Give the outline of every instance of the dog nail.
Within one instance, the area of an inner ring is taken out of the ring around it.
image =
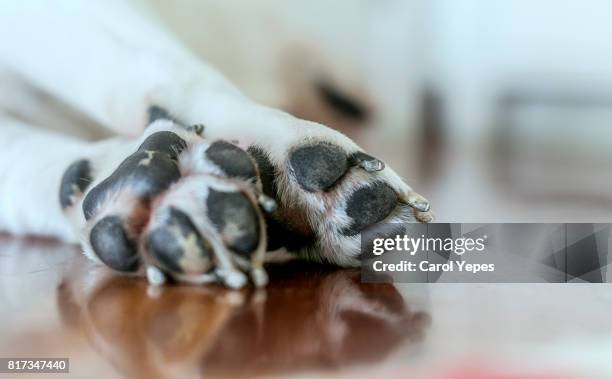
[[[374,172],[383,170],[385,167],[384,163],[382,161],[375,159],[376,160],[366,161],[362,161],[359,166],[363,168],[365,170],[369,172]]]
[[[351,155],[350,159],[351,165],[356,165],[362,168],[368,172],[374,172],[384,170],[385,166],[384,162],[374,157],[362,152],[358,152]]]
[[[253,269],[251,273],[251,277],[256,288],[257,287],[261,287],[265,286],[268,282],[268,278],[267,274],[264,269],[260,268],[256,268],[258,269]]]
[[[150,285],[157,286],[162,285],[166,282],[166,278],[164,273],[158,268],[154,266],[151,265],[147,267],[146,272],[147,278]]]
[[[205,126],[202,124],[195,124],[187,127],[187,130],[192,132],[200,136],[202,136],[203,133],[205,129]]]
[[[221,270],[217,270],[216,274],[220,277],[223,282],[230,288],[237,289],[242,288],[246,284],[247,280],[246,276],[242,272],[232,270],[232,271]]]
[[[434,217],[432,213],[428,211],[424,212],[416,211],[415,214],[415,218],[416,216],[417,220],[423,223],[429,223],[433,221]]]
[[[264,194],[260,194],[258,197],[258,202],[263,210],[267,213],[269,214],[274,212],[277,208],[277,204],[275,200],[268,196]]]
[[[402,199],[405,203],[421,212],[425,212],[429,211],[430,207],[429,201],[419,194],[415,192],[411,192],[406,195]]]

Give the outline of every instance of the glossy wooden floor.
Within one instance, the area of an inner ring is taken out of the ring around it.
[[[216,287],[168,286],[155,290],[139,279],[116,276],[86,260],[74,246],[38,239],[18,239],[5,236],[0,239],[0,357],[70,357],[71,377],[86,378],[228,377],[313,376],[339,377],[500,378],[562,378],[572,369],[571,379],[596,376],[580,376],[590,372],[602,373],[612,354],[612,287],[604,285],[589,287],[419,285],[361,284],[359,271],[338,269],[301,263],[291,263],[269,267],[271,281],[266,289],[233,291]],[[518,360],[528,370],[521,376],[496,376],[490,373],[516,370]]]

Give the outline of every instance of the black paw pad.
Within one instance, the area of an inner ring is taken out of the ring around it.
[[[225,141],[216,141],[206,151],[205,155],[229,177],[234,178],[240,178],[251,181],[256,181],[257,173],[254,163],[249,154],[237,146]]]
[[[213,250],[208,241],[204,239],[193,224],[190,218],[183,212],[174,208],[170,208],[168,216],[164,225],[156,227],[149,235],[147,241],[150,253],[155,257],[163,268],[173,272],[200,273],[208,272],[212,267],[212,258]]]
[[[247,151],[255,161],[257,165],[260,179],[262,184],[263,193],[275,199],[277,195],[276,175],[276,170],[265,151],[259,147],[255,146],[250,146]]]
[[[94,226],[90,234],[90,242],[94,252],[103,263],[115,270],[125,272],[137,271],[139,264],[139,259],[136,250],[136,243],[129,238],[126,233],[121,219],[116,216],[110,216],[102,219]]]
[[[89,160],[82,159],[71,164],[66,170],[61,180],[59,198],[62,209],[65,209],[73,205],[76,200],[87,188],[92,183],[91,168]]]
[[[291,250],[297,250],[303,247],[311,245],[315,242],[314,233],[305,219],[303,212],[298,210],[294,211],[285,207],[280,206],[270,215],[266,215],[267,245],[268,250],[275,250],[282,247],[286,247]],[[277,170],[264,150],[257,146],[253,145],[246,150],[253,158],[257,164],[258,170],[264,193],[272,198],[277,199],[278,189],[277,190],[276,178],[278,174]]]
[[[208,196],[207,203],[207,209],[208,217],[221,234],[224,241],[230,249],[242,255],[247,256],[256,249],[259,243],[260,233],[260,227],[257,213],[253,205],[245,195],[237,192],[224,192],[216,191],[211,189]]]
[[[267,244],[267,250],[272,251],[284,247],[291,251],[297,251],[305,247],[314,245],[316,241],[316,237],[314,232],[303,215],[300,211],[294,212],[289,211],[279,214],[278,218],[266,218]]]
[[[152,134],[143,141],[137,151],[141,152],[148,151],[154,151],[167,154],[173,159],[176,160],[180,154],[187,146],[185,141],[175,133],[167,131],[161,131]]]
[[[383,182],[376,182],[371,185],[361,188],[352,194],[347,203],[346,214],[354,220],[351,225],[342,231],[343,235],[351,236],[357,234],[369,226],[379,222],[386,218],[397,205],[398,197],[396,193],[390,186]]]
[[[107,198],[110,193],[115,193],[126,188],[141,199],[145,201],[167,189],[173,183],[180,179],[180,172],[175,160],[186,142],[172,132],[158,132],[147,138],[136,152],[124,160],[114,172],[90,191],[83,202],[83,212],[87,221],[95,214],[96,210]]]
[[[156,105],[153,105],[148,108],[147,114],[148,112],[148,120],[149,124],[150,124],[158,120],[163,120],[176,121],[174,117],[171,115],[169,111],[164,108],[161,107]]]
[[[348,168],[348,164],[346,155],[343,150],[336,146],[330,144],[323,143],[319,144],[301,147],[292,152],[290,156],[290,164],[297,181],[303,189],[310,192],[314,192],[328,189],[336,183],[344,174]]]

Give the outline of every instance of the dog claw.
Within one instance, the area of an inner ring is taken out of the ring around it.
[[[166,281],[166,277],[164,273],[158,268],[154,266],[148,266],[146,269],[146,273],[149,284],[153,285],[154,286],[158,286],[163,285]]]
[[[200,124],[193,124],[195,125],[188,126],[186,129],[200,136],[203,134],[205,127],[204,125]]]
[[[430,204],[428,200],[421,195],[415,192],[410,192],[404,196],[404,200],[406,204],[417,210],[421,212],[428,212],[430,209]]]
[[[383,170],[385,168],[385,164],[381,161],[377,159],[373,159],[375,160],[363,161],[359,162],[359,166],[368,172],[374,172]]]
[[[242,272],[236,271],[221,270],[217,270],[216,273],[221,279],[227,287],[234,289],[239,289],[243,287],[247,282],[247,278]]]
[[[362,152],[358,152],[349,157],[353,165],[356,165],[362,168],[368,172],[375,172],[383,170],[385,166],[384,162],[374,157],[369,155]]]
[[[253,269],[251,273],[251,277],[253,282],[256,287],[261,287],[265,286],[268,282],[268,276],[264,269],[262,268],[255,268],[257,269]]]
[[[260,194],[257,199],[262,209],[267,213],[272,213],[277,209],[277,205],[276,201],[272,198],[264,194]]]
[[[415,210],[414,215],[415,213],[415,217],[419,222],[424,223],[429,223],[433,221],[434,219],[433,213],[429,211],[423,212],[422,212]]]

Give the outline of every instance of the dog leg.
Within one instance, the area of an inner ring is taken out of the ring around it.
[[[0,119],[0,138],[3,146],[0,150],[0,209],[0,230],[18,234],[34,234],[58,237],[66,241],[76,242],[75,234],[68,220],[63,214],[58,194],[61,186],[60,182],[67,167],[72,163],[95,151],[94,145],[29,125],[24,122],[3,115]],[[86,179],[84,175],[74,182],[74,187],[62,195],[64,203],[79,194]]]
[[[27,3],[10,1],[0,3],[0,70],[6,68],[48,93],[57,97],[118,134],[138,137],[148,123],[147,111],[157,93],[180,92],[183,99],[190,91],[191,87],[203,89],[212,96],[229,94],[233,97],[241,97],[239,91],[213,69],[197,59],[177,41],[166,33],[152,18],[146,16],[147,12],[129,1],[113,0],[101,2],[97,1],[79,1],[35,0]]]
[[[207,138],[236,140],[246,147],[256,161],[262,177],[264,193],[277,201],[279,207],[268,220],[270,233],[279,236],[279,243],[312,258],[342,265],[359,265],[359,236],[362,231],[381,223],[396,222],[431,221],[429,203],[404,183],[400,177],[380,160],[367,154],[349,138],[320,124],[298,119],[279,111],[258,105],[247,99],[215,71],[195,58],[153,22],[144,17],[127,2],[62,2],[42,1],[36,6],[19,2],[3,2],[0,14],[0,57],[5,64],[117,132],[127,135],[140,135],[149,117],[169,117],[184,125],[204,124]],[[23,39],[11,39],[12,35],[20,35]]]

